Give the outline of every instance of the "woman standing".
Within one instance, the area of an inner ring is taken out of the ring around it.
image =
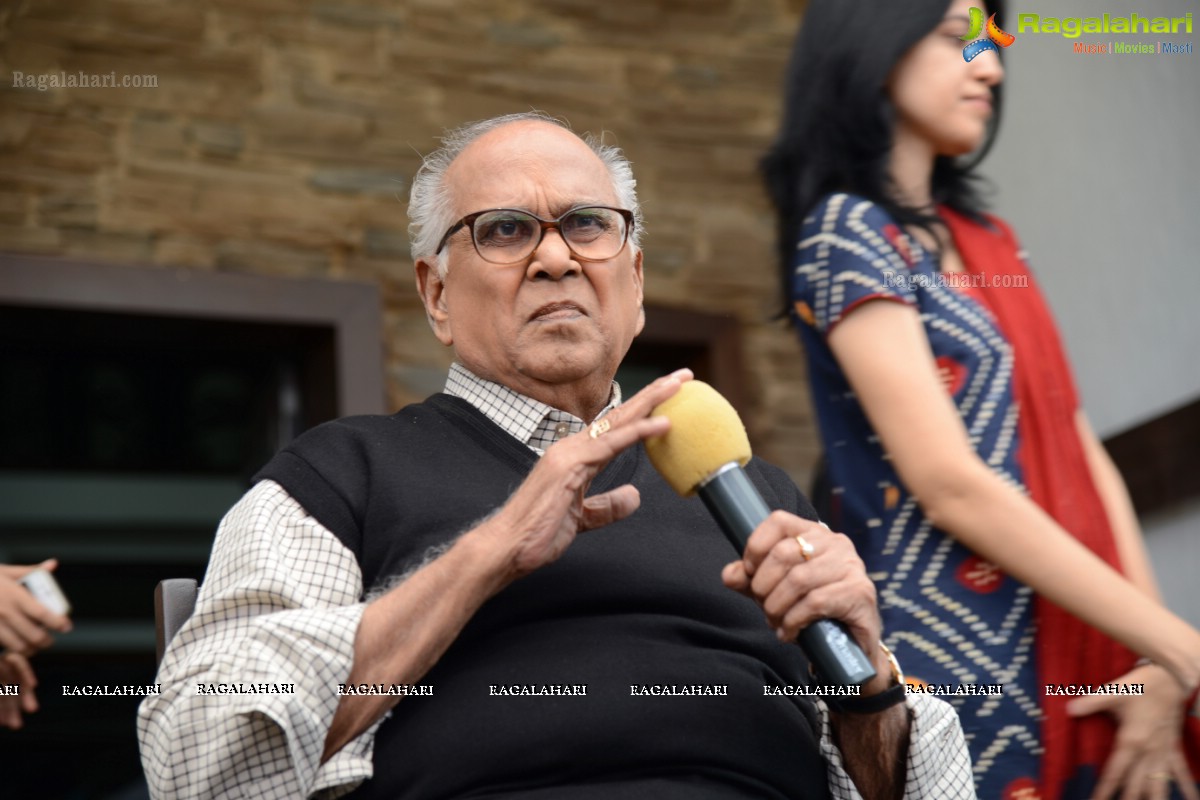
[[[763,166],[779,214],[783,286],[806,352],[828,466],[830,524],[853,537],[877,584],[888,642],[915,682],[943,686],[1003,684],[1002,695],[954,695],[971,748],[981,798],[1107,797],[1122,786],[1129,797],[1166,797],[1173,783],[1188,798],[1199,797],[1180,745],[1186,699],[1200,684],[1200,634],[1162,607],[1124,484],[1083,415],[1054,325],[1008,226],[983,212],[971,171],[992,142],[1003,74],[998,52],[963,47],[978,30],[970,0],[895,3],[888,0],[811,0],[790,64],[782,132]],[[1070,686],[1115,684],[1145,684],[1145,696],[1105,695],[1072,699]],[[989,2],[984,17],[1001,10]]]

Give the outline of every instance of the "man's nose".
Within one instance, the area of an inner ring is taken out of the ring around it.
[[[543,238],[531,257],[526,277],[533,279],[544,277],[555,280],[559,280],[567,275],[578,272],[582,269],[571,252],[560,232],[554,228],[545,231]]]

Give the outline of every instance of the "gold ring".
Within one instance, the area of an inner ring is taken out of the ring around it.
[[[589,437],[595,439],[597,438],[610,430],[612,423],[606,418],[594,421],[589,427]]]
[[[1160,781],[1171,782],[1173,778],[1169,772],[1158,772],[1148,775],[1151,779]]]
[[[800,547],[802,557],[806,563],[815,553],[815,547],[801,535],[797,535],[795,538]]]

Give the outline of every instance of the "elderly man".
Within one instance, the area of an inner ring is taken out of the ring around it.
[[[271,461],[221,525],[195,613],[166,654],[159,677],[164,694],[146,700],[138,718],[143,759],[152,790],[161,797],[302,797],[317,794],[396,798],[809,798],[867,796],[974,796],[961,732],[950,708],[926,697],[908,699],[880,646],[880,625],[870,581],[848,541],[818,525],[807,501],[779,470],[753,460],[747,471],[776,512],[761,525],[738,560],[700,504],[676,497],[651,467],[639,442],[666,431],[670,422],[650,412],[692,376],[685,370],[659,380],[623,403],[613,374],[643,322],[639,214],[632,172],[618,150],[583,140],[547,116],[524,114],[484,121],[450,134],[415,179],[410,206],[417,282],[434,334],[457,355],[444,392],[391,416],[342,419],[306,433]],[[878,675],[855,696],[825,705],[794,691],[808,683],[807,661],[791,640],[818,616],[843,620],[875,663]]]

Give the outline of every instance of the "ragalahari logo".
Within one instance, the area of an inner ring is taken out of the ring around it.
[[[969,31],[965,36],[959,37],[964,41],[970,42],[964,48],[963,53],[965,61],[970,62],[979,55],[990,50],[999,53],[999,47],[1007,48],[1015,41],[1015,37],[999,28],[995,21],[995,13],[989,17],[986,24],[986,30],[987,38],[979,38],[984,28],[983,17],[983,11],[976,7],[971,7],[969,11]]]

